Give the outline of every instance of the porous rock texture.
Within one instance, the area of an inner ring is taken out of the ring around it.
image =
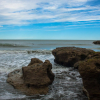
[[[47,59],[44,63],[40,60],[36,58],[32,58],[31,61],[28,66],[24,67],[21,68],[23,69],[18,69],[8,74],[8,77],[7,82],[12,85],[15,87],[13,88],[15,88],[22,91],[23,92],[27,95],[43,94],[47,94],[48,92],[48,87],[51,83],[52,85],[52,83],[54,79],[54,75],[51,70],[52,69],[52,65]]]
[[[100,59],[92,58],[94,59],[88,59],[84,61],[79,64],[79,72],[82,77],[84,88],[84,90],[88,91],[84,93],[88,96],[89,100],[100,100]]]
[[[95,52],[95,51],[83,48],[73,47],[59,47],[61,48],[57,48],[52,51],[52,54],[55,56],[55,60],[54,61],[59,64],[69,67],[79,68],[78,69],[83,81],[83,91],[87,96],[89,100],[100,100],[100,52]]]
[[[77,61],[82,61],[86,59],[88,56],[92,56],[94,53],[94,51],[92,50],[87,49],[83,48],[73,47],[59,47],[61,48],[57,48],[52,51],[52,53],[54,56],[55,57],[54,61],[59,64],[69,67],[73,67],[73,66],[77,67],[78,66],[74,64],[79,62]]]

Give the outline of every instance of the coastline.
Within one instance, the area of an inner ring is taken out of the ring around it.
[[[0,99],[19,99],[33,99],[31,100],[37,99],[41,100],[55,99],[63,98],[63,99],[67,98],[70,100],[87,100],[87,97],[85,97],[82,91],[82,80],[80,76],[78,71],[73,69],[74,68],[68,68],[64,67],[61,65],[56,64],[54,61],[54,57],[51,53],[52,50],[57,47],[63,46],[62,43],[66,43],[65,44],[64,46],[68,45],[66,44],[73,44],[72,42],[68,43],[68,40],[67,43],[64,41],[59,45],[59,42],[54,43],[56,42],[50,41],[54,44],[57,44],[55,45],[48,45],[52,43],[45,43],[43,44],[45,45],[44,48],[42,44],[42,46],[37,44],[38,43],[31,42],[25,42],[26,45],[28,45],[28,44],[32,46],[31,48],[19,48],[13,49],[15,48],[10,47],[6,49],[7,48],[0,48],[0,61],[1,59],[0,66],[0,77],[1,75],[0,81],[0,85],[3,87],[0,87]],[[52,86],[49,87],[50,89],[49,93],[47,95],[31,96],[30,97],[23,94],[16,90],[14,90],[12,86],[10,86],[6,83],[7,75],[10,72],[16,69],[19,69],[29,64],[31,58],[32,58],[34,57],[38,58],[44,62],[46,59],[50,61],[52,63],[53,67],[52,71],[54,72],[55,76],[56,76]],[[87,43],[87,47],[90,48],[95,48],[92,50],[100,51],[100,50],[95,49],[98,47],[99,49],[99,46],[95,45],[90,42],[91,43]],[[79,45],[81,47],[86,47],[86,45]],[[36,44],[34,45],[32,45],[32,43]],[[81,44],[84,44],[84,42],[81,43]],[[76,45],[77,43],[74,43]],[[72,45],[71,45],[69,46],[74,46]],[[37,47],[38,45],[38,49]]]

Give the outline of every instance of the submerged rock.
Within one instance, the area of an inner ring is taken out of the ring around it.
[[[53,56],[54,54],[55,60],[54,61],[59,64],[69,67],[73,67],[73,66],[77,67],[78,66],[74,64],[77,63],[79,61],[83,61],[84,60],[89,56],[93,55],[93,53],[96,53],[92,50],[86,49],[85,48],[71,47],[59,47],[61,48],[57,48],[52,51]]]
[[[92,58],[94,59],[89,59],[84,61],[79,64],[79,72],[82,77],[84,88],[85,91],[88,91],[86,92],[85,92],[88,97],[89,99],[90,100],[100,100],[100,59]]]
[[[99,44],[100,46],[100,40],[99,41],[95,41],[92,43],[96,44]]]
[[[40,60],[36,58],[32,58],[31,61],[28,66],[24,67],[21,69],[16,70],[8,74],[8,77],[7,82],[12,85],[14,86],[14,88],[21,90],[23,92],[28,95],[43,94],[49,93],[48,92],[48,87],[51,83],[52,85],[52,83],[54,79],[54,75],[51,70],[52,69],[52,65],[47,59],[44,63]]]

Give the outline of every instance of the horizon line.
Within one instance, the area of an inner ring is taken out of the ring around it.
[[[83,40],[85,41],[85,39],[5,39],[0,39],[0,41],[3,40],[45,40],[43,41],[47,40],[45,41],[50,40],[59,40],[63,41],[66,40],[64,41],[70,40],[74,40],[72,41],[77,40],[77,41],[80,40],[78,41]],[[90,40],[88,39],[86,39],[86,40]],[[94,39],[93,41],[95,41]],[[96,39],[96,41],[97,41],[97,40]]]

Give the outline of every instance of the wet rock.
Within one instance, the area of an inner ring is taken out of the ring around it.
[[[95,41],[92,43],[96,44],[99,44],[100,46],[100,40],[99,41]]]
[[[79,72],[82,78],[83,81],[84,91],[85,89],[84,93],[88,96],[89,100],[100,100],[100,59],[92,58],[93,59],[88,59],[84,61],[79,64]]]
[[[16,70],[8,74],[8,77],[7,82],[12,85],[14,86],[14,88],[21,90],[23,92],[28,95],[43,94],[47,94],[48,92],[48,87],[51,83],[52,85],[52,83],[54,79],[54,75],[51,70],[52,69],[52,65],[47,59],[44,63],[40,60],[36,58],[32,58],[30,64],[28,66],[24,67],[21,69]]]
[[[8,77],[11,77],[16,74],[22,75],[22,70],[21,69],[17,69],[13,71],[8,74]]]
[[[75,65],[76,62],[77,64],[77,62],[85,60],[87,57],[93,55],[95,52],[92,50],[87,49],[83,48],[73,47],[59,47],[61,48],[57,48],[52,51],[52,54],[55,56],[55,60],[54,61],[59,64],[69,67],[71,67],[75,66],[77,69],[78,65]]]

